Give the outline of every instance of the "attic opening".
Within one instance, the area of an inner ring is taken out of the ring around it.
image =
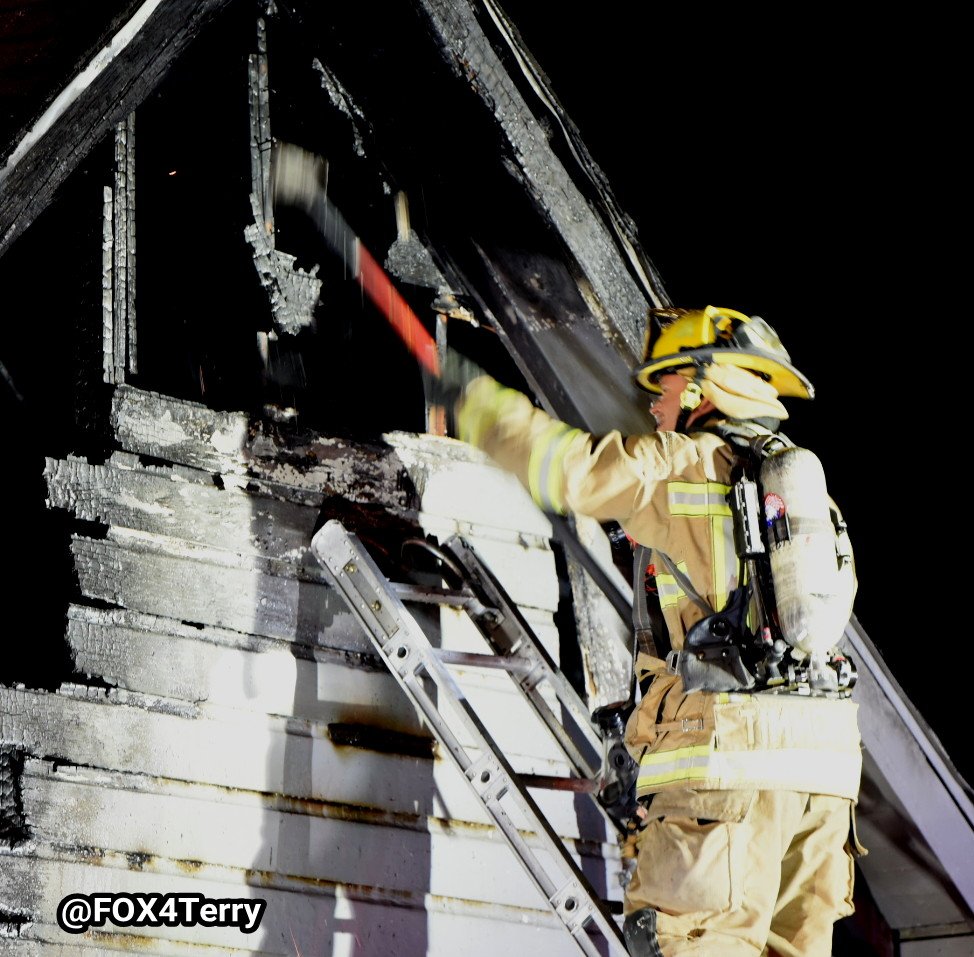
[[[497,148],[488,124],[472,116],[415,9],[390,11],[373,33],[372,62],[363,62],[342,38],[365,26],[365,12],[294,13],[287,4],[234,3],[199,34],[151,95],[85,158],[30,227],[2,257],[9,316],[0,394],[18,464],[3,473],[0,491],[20,505],[9,514],[10,539],[18,556],[9,573],[11,593],[32,594],[40,581],[49,601],[14,604],[9,625],[20,638],[0,668],[0,680],[53,690],[74,673],[62,635],[67,602],[83,600],[70,551],[71,534],[79,529],[63,512],[45,507],[44,459],[75,455],[100,464],[112,454],[111,392],[118,383],[272,421],[279,427],[368,440],[393,430],[424,433],[430,425],[422,374],[414,358],[307,217],[286,208],[274,211],[274,245],[321,284],[308,324],[296,332],[281,328],[255,263],[254,156],[271,140],[297,143],[327,160],[328,195],[432,336],[442,335],[443,290],[404,261],[402,207],[408,211],[409,250],[450,251],[456,261],[434,263],[450,291],[457,316],[445,320],[448,342],[509,385],[527,390],[523,377],[483,304],[467,297],[462,273],[476,266],[473,243],[553,244],[527,206],[522,190],[496,162]],[[390,74],[410,75],[410,87],[379,99],[367,82],[380,59]],[[429,107],[396,116],[404,95]],[[448,150],[456,161],[430,165]]]
[[[345,84],[339,31],[319,25],[314,50],[301,35],[310,24],[285,9],[271,17],[248,5],[230,8],[208,36],[201,36],[137,113],[134,122],[134,208],[136,252],[127,281],[136,286],[136,357],[123,378],[132,385],[224,409],[242,409],[334,435],[376,435],[389,430],[426,431],[429,426],[421,369],[383,313],[362,290],[348,256],[333,249],[304,212],[273,204],[260,191],[266,189],[271,147],[281,142],[294,143],[321,157],[326,194],[354,235],[384,269],[429,335],[469,352],[487,369],[519,385],[521,376],[482,312],[432,258],[432,244],[424,235],[432,217],[442,234],[463,231],[461,204],[443,221],[444,210],[427,205],[427,194],[407,163],[396,176],[380,160],[382,144],[375,141],[366,107]],[[276,309],[277,289],[296,281],[304,285],[288,299],[308,301]],[[488,186],[494,174],[480,173],[465,149],[464,174]],[[277,273],[269,283],[261,256],[269,246]],[[415,13],[400,14],[402,29],[416,31]],[[426,86],[443,79],[432,57],[435,68]],[[333,45],[335,63],[322,54]]]

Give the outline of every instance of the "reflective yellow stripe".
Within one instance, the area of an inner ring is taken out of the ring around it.
[[[710,520],[711,546],[712,591],[714,607],[719,610],[725,606],[731,584],[736,583],[738,566],[734,544],[731,508],[727,500],[731,486],[715,482],[670,482],[667,486],[669,511],[671,515],[692,518],[705,518]]]
[[[714,482],[684,482],[674,481],[668,483],[668,489],[676,493],[689,494],[715,494],[721,496],[726,496],[730,491],[731,486],[722,483]]]
[[[713,754],[712,746],[702,745],[675,750],[644,754],[640,762],[640,768],[637,780],[637,788],[670,783],[680,780],[688,780],[708,776]]]
[[[563,488],[564,484],[563,466],[564,458],[572,440],[581,433],[579,429],[572,428],[564,423],[556,422],[533,444],[528,469],[529,490],[535,502],[543,509],[560,514],[564,512]]]
[[[861,755],[857,752],[843,752],[804,748],[727,752],[718,752],[705,745],[643,755],[637,780],[637,790],[706,779],[723,788],[742,787],[786,787],[796,790],[852,796],[857,793],[861,772]]]
[[[729,585],[732,577],[736,580],[738,567],[738,561],[734,541],[732,518],[714,514],[711,518],[713,582],[716,609],[723,609],[727,601]]]
[[[656,575],[657,592],[661,608],[671,607],[677,605],[680,599],[686,597],[686,594],[672,575],[662,573]],[[676,563],[680,571],[689,577],[685,560]]]

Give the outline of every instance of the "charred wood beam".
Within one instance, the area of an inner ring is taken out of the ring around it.
[[[245,228],[245,237],[253,248],[254,263],[261,283],[267,293],[275,323],[283,333],[295,334],[314,325],[314,314],[321,288],[321,280],[317,278],[318,265],[307,272],[296,265],[296,257],[278,250],[275,245],[274,214],[270,186],[272,141],[270,121],[270,94],[265,21],[257,18],[258,52],[247,59],[250,92],[252,207],[255,221]],[[259,331],[258,336],[266,373],[268,346],[269,333]]]
[[[929,845],[967,907],[974,911],[974,873],[969,865],[974,856],[974,796],[969,785],[960,776],[929,727],[913,707],[854,615],[839,646],[851,656],[860,672],[854,695],[859,704],[860,722],[863,742],[881,776],[870,778],[868,766],[864,772],[864,780],[874,782],[882,789],[882,779],[889,782],[896,797]],[[860,864],[868,880],[872,862],[865,857]]]
[[[418,0],[438,40],[443,54],[455,73],[469,84],[493,115],[509,145],[513,174],[521,181],[551,225],[556,229],[587,279],[608,320],[625,347],[619,364],[626,372],[632,365],[641,345],[641,324],[649,302],[620,257],[614,237],[595,213],[549,143],[540,123],[491,45],[469,0]]]
[[[135,160],[134,152],[135,115],[131,113],[115,127],[115,162],[114,185],[103,189],[102,273],[103,361],[104,382],[124,383],[128,372],[137,372],[135,305]]]
[[[526,379],[548,413],[600,436],[615,428],[628,435],[654,431],[655,424],[648,410],[649,404],[632,379],[630,361],[621,357],[626,346],[605,317],[600,320],[596,304],[587,302],[564,262],[542,254],[478,249],[486,276],[478,288],[484,289],[485,305]]]
[[[655,275],[640,285],[629,270],[620,242],[597,212],[597,201],[581,192],[578,170],[568,170],[552,147],[534,105],[528,102],[493,46],[479,19],[481,7],[472,3],[419,0],[445,59],[457,75],[472,88],[501,132],[504,165],[559,241],[548,248],[504,249],[495,241],[475,241],[472,261],[451,263],[461,287],[469,290],[492,319],[525,378],[548,412],[599,435],[616,428],[626,433],[651,432],[655,426],[630,376],[642,346],[642,329],[648,304],[667,300]],[[505,25],[486,22],[491,34]],[[507,42],[517,44],[516,38],[504,33]],[[634,248],[628,238],[621,245]]]
[[[97,54],[86,69],[69,83],[12,153],[0,175],[0,256],[16,240],[48,205],[59,186],[100,140],[131,113],[156,87],[190,42],[232,0],[146,0],[104,49]]]
[[[256,421],[244,413],[213,411],[199,404],[123,386],[113,393],[112,422],[117,440],[125,450],[225,476],[241,475],[255,482],[279,483],[289,486],[289,497],[294,497],[299,489],[305,489],[308,504],[319,505],[326,496],[344,496],[355,502],[411,508],[418,504],[414,488],[394,448],[377,444],[356,443],[310,434],[304,438],[279,435],[269,423]]]

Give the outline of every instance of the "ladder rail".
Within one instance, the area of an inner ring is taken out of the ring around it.
[[[512,675],[519,689],[559,743],[579,776],[591,778],[601,773],[602,738],[585,704],[541,644],[517,607],[509,598],[503,588],[470,545],[458,536],[453,536],[444,543],[443,550],[452,555],[467,574],[467,587],[471,588],[481,604],[498,612],[486,623],[477,622],[482,634],[497,654],[519,660],[530,666],[524,674]],[[594,754],[594,760],[586,757],[561,720],[551,709],[539,689],[544,682],[549,685]]]
[[[436,649],[437,656],[446,663],[505,670],[519,692],[559,746],[573,773],[565,778],[538,775],[520,777],[525,786],[586,793],[598,813],[620,834],[627,834],[633,809],[630,795],[637,768],[625,748],[618,720],[598,729],[584,702],[557,666],[503,586],[466,540],[454,534],[441,547],[423,539],[410,539],[403,543],[429,551],[441,564],[444,575],[459,585],[460,591],[393,583],[396,594],[404,600],[462,607],[494,656]],[[541,689],[546,684],[562,709],[558,715]]]
[[[430,728],[468,782],[481,805],[504,836],[527,873],[581,950],[592,957],[602,954],[598,943],[589,936],[586,926],[591,920],[608,942],[611,952],[621,956],[628,954],[620,928],[581,871],[497,747],[452,674],[438,658],[427,637],[359,540],[336,520],[329,521],[314,535],[311,545],[313,553],[364,628],[393,676],[423,715]],[[444,719],[423,678],[431,680],[442,698],[450,701],[468,736],[475,742],[477,754],[471,754]],[[559,873],[555,880],[500,801],[506,798],[519,810]]]

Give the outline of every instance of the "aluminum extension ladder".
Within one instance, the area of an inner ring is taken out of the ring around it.
[[[603,954],[606,944],[590,933],[591,924],[603,935],[611,955],[628,955],[619,925],[589,883],[526,789],[527,777],[517,775],[506,761],[446,665],[450,663],[504,668],[560,745],[572,767],[585,781],[600,770],[584,750],[601,753],[601,737],[580,698],[547,654],[506,594],[466,542],[455,536],[434,553],[465,582],[463,590],[454,593],[389,582],[359,540],[336,520],[325,523],[312,539],[311,550],[370,637],[382,660],[424,717],[427,725],[464,775],[477,798],[581,951],[593,957]],[[497,654],[493,656],[436,650],[404,605],[402,598],[463,606]],[[439,699],[450,703],[474,745],[472,749],[461,743],[441,714],[426,685],[427,678],[434,683]],[[583,736],[582,747],[569,735],[540,692],[541,683],[549,684]],[[507,806],[516,807],[549,856],[544,862],[531,848],[508,813]]]

